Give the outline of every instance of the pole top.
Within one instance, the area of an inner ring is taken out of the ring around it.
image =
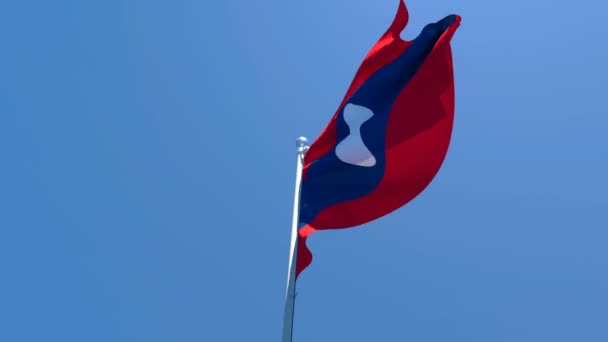
[[[306,137],[299,137],[296,141],[297,150],[298,154],[303,154],[308,150],[309,146],[308,141]]]

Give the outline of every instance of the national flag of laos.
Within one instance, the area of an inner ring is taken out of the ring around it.
[[[306,246],[307,237],[317,230],[349,228],[377,219],[401,207],[413,199],[427,187],[442,165],[450,142],[454,116],[454,87],[452,58],[450,42],[462,19],[457,15],[450,15],[437,22],[427,25],[413,41],[401,40],[400,34],[408,22],[408,10],[401,0],[396,16],[391,26],[365,57],[336,113],[319,137],[314,141],[305,155],[300,206],[300,223],[296,275],[300,274],[312,261],[312,254]]]

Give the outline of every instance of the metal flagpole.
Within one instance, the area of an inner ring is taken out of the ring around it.
[[[308,140],[304,137],[297,138],[297,166],[295,188],[290,246],[290,255],[288,268],[286,296],[284,316],[283,337],[281,342],[292,342],[293,330],[293,325],[295,298],[295,283],[297,251],[297,245],[299,222],[300,199],[301,185],[303,166],[304,155],[308,149]]]

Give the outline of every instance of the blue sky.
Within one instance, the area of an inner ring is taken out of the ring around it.
[[[295,166],[295,139],[302,134],[313,140],[331,118],[364,55],[392,21],[398,0],[288,2],[284,1],[7,1],[0,2],[0,153],[0,341],[75,341],[267,341],[280,340]],[[605,92],[608,75],[604,3],[589,0],[567,3],[536,1],[408,1],[410,23],[404,37],[413,38],[425,24],[455,12],[464,19],[452,42],[455,69],[456,117],[452,143],[443,168],[427,190],[407,206],[379,220],[355,229],[317,233],[308,240],[316,259],[299,280],[294,341],[587,341],[608,341],[608,223],[606,217],[608,182]]]

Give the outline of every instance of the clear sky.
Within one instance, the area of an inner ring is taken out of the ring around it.
[[[296,156],[295,139],[302,134],[313,140],[332,117],[364,55],[392,21],[398,0],[226,1],[214,0],[64,1],[3,0],[0,7],[0,342],[58,342],[279,341],[281,332]],[[445,164],[430,187],[409,205],[377,221],[355,229],[317,233],[308,240],[316,260],[300,277],[293,342],[319,341],[608,342],[608,187],[606,86],[608,79],[606,5],[596,0],[569,2],[539,1],[409,0],[410,22],[405,38],[413,38],[425,24],[452,13],[462,15],[462,23],[452,42],[455,70],[456,106],[454,136]]]

